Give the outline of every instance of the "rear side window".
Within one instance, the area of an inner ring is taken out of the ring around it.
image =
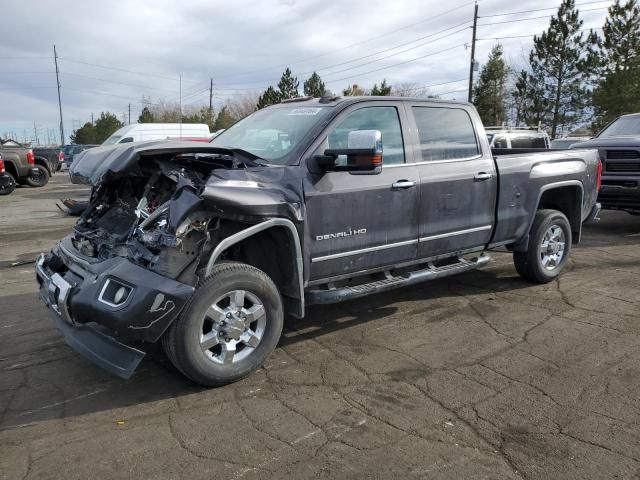
[[[544,136],[540,135],[514,135],[510,137],[511,143],[511,148],[547,148]]]
[[[422,161],[431,161],[470,158],[479,154],[479,148],[471,119],[466,111],[462,109],[438,107],[412,107],[417,126],[419,137]]]

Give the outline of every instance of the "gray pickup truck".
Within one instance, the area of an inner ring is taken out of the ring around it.
[[[95,148],[81,153],[70,170],[73,179],[93,184],[90,202],[71,234],[36,262],[41,295],[70,346],[108,370],[127,379],[145,354],[130,342],[161,342],[168,357],[180,372],[201,385],[219,385],[239,380],[259,367],[278,343],[285,315],[302,318],[308,305],[343,301],[478,268],[489,261],[488,249],[511,249],[517,272],[527,280],[541,284],[555,279],[566,264],[573,243],[579,242],[583,222],[596,208],[599,156],[592,150],[493,155],[477,113],[470,104],[401,98],[326,96],[320,99],[301,98],[263,109],[242,120],[208,143],[161,141]]]
[[[0,155],[2,155],[6,172],[5,175],[11,178],[13,183],[24,184],[34,187],[42,187],[48,183],[50,176],[48,169],[48,163],[46,159],[41,157],[37,157],[31,147],[26,147],[12,141],[0,145]]]

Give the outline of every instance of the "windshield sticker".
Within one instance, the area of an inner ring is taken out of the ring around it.
[[[313,116],[318,114],[322,109],[321,107],[319,108],[296,108],[292,110],[287,114],[290,115],[298,115]]]

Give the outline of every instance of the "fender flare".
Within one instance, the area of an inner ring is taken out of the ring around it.
[[[547,191],[565,187],[578,187],[580,192],[580,203],[578,207],[578,215],[579,219],[578,224],[578,235],[577,240],[579,241],[581,235],[584,195],[584,187],[581,181],[577,180],[568,180],[566,181],[556,182],[543,185],[540,189],[534,206],[533,213],[530,217],[525,235],[513,244],[513,250],[518,251],[526,251],[529,239],[529,235],[535,218],[535,214],[540,204],[543,194]]]
[[[303,318],[305,309],[304,298],[304,286],[303,263],[302,250],[298,232],[292,221],[284,218],[271,218],[240,231],[220,241],[211,254],[207,263],[205,273],[205,277],[210,275],[217,260],[222,253],[232,246],[258,233],[271,228],[278,227],[285,227],[289,233],[295,249],[295,262],[294,267],[297,278],[298,308],[296,312],[299,318]]]

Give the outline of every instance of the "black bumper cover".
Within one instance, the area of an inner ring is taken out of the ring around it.
[[[85,257],[75,250],[67,237],[50,253],[39,257],[36,266],[36,274],[40,287],[40,297],[49,308],[56,325],[62,332],[68,345],[79,353],[108,371],[123,378],[129,378],[143,357],[144,352],[126,345],[119,340],[157,341],[182,310],[194,291],[193,287],[167,278],[134,264],[125,258],[117,257],[102,261]],[[125,301],[117,306],[105,300],[103,294],[109,281],[131,288]]]

